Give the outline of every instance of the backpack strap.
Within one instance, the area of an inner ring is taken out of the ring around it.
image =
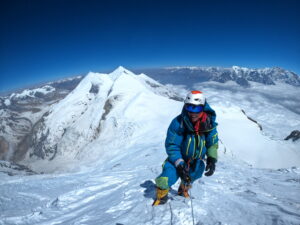
[[[183,136],[187,136],[188,134],[193,135],[195,135],[195,132],[189,130],[186,126],[184,122],[184,120],[182,116],[183,115],[179,115],[177,118],[177,120],[180,124],[180,127],[183,131]]]

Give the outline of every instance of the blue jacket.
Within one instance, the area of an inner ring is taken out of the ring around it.
[[[206,155],[217,159],[218,139],[217,127],[216,118],[216,114],[214,110],[206,103],[204,107],[204,112],[206,112],[208,116],[209,129],[201,131],[200,135],[196,135],[192,124],[189,119],[187,112],[184,107],[181,114],[175,118],[174,118],[169,127],[167,133],[167,137],[165,143],[166,151],[168,155],[168,160],[176,166],[184,160],[186,162],[189,160],[204,159]]]

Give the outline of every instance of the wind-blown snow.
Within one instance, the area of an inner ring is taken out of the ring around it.
[[[143,75],[136,75],[125,69],[120,67],[111,74],[89,73],[81,82],[76,89],[60,102],[53,106],[43,124],[49,129],[48,140],[58,144],[58,153],[52,160],[28,159],[24,162],[35,171],[53,172],[53,174],[46,174],[9,176],[5,173],[0,173],[0,203],[1,210],[0,225],[22,224],[193,224],[191,214],[191,202],[194,208],[195,224],[299,224],[300,220],[300,179],[300,158],[297,143],[274,140],[261,131],[257,125],[248,119],[238,106],[234,106],[229,102],[217,102],[213,94],[207,98],[212,107],[216,110],[219,134],[221,140],[219,151],[220,155],[215,174],[211,177],[203,177],[195,183],[192,189],[192,200],[176,196],[177,183],[170,192],[171,200],[165,206],[151,207],[155,193],[154,178],[160,174],[162,162],[167,158],[164,147],[166,131],[171,120],[181,112],[182,102],[174,100],[173,86],[164,87]],[[178,96],[182,97],[182,89]],[[273,169],[283,167],[287,169]]]

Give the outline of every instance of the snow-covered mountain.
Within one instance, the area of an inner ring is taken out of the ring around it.
[[[105,152],[100,148],[107,148],[112,145],[122,144],[113,140],[116,138],[126,141],[134,132],[140,126],[145,126],[144,133],[148,129],[156,129],[147,123],[152,123],[153,117],[161,119],[163,118],[158,109],[163,107],[158,105],[168,99],[182,100],[172,91],[143,74],[136,75],[121,66],[109,74],[89,73],[69,95],[56,104],[52,105],[48,112],[44,115],[36,125],[30,135],[27,136],[27,155],[26,160],[32,164],[32,160],[46,159],[51,161],[54,159],[68,161],[90,159],[91,152],[96,155],[101,155]],[[97,141],[100,143],[95,152],[92,151],[93,147],[90,147]],[[142,116],[134,114],[142,106]],[[147,109],[153,109],[147,113],[143,111]],[[114,135],[111,134],[113,130]]]
[[[168,126],[172,119],[180,113],[187,90],[179,86],[161,84],[144,74],[137,75],[120,66],[110,74],[90,73],[66,96],[59,101],[49,106],[47,110],[35,124],[23,143],[24,151],[19,154],[21,166],[0,161],[0,197],[1,205],[0,224],[194,224],[219,224],[299,224],[300,220],[299,184],[300,160],[299,141],[286,141],[272,137],[273,130],[283,126],[282,117],[287,116],[285,121],[290,128],[299,122],[298,114],[279,104],[277,108],[275,103],[265,107],[265,112],[272,122],[261,124],[260,111],[262,102],[270,103],[270,99],[260,97],[265,87],[273,89],[269,86],[253,86],[242,93],[243,88],[233,83],[221,84],[213,81],[194,84],[204,91],[211,106],[216,110],[220,141],[219,156],[216,173],[211,177],[204,177],[195,183],[192,190],[193,199],[183,199],[175,195],[176,183],[170,193],[172,200],[166,205],[153,208],[151,204],[155,193],[154,179],[161,171],[161,165],[167,156],[164,149],[164,142]],[[26,171],[16,176],[21,168]],[[193,206],[194,218],[192,218],[191,209]],[[297,93],[298,87],[294,87],[293,91]],[[253,99],[248,99],[250,91]],[[254,104],[247,105],[254,99]],[[34,174],[45,172],[49,174]],[[23,174],[33,174],[27,177]],[[281,89],[281,85],[274,85]]]
[[[230,81],[234,81],[239,85],[244,87],[248,87],[251,85],[250,82],[254,82],[263,84],[268,85],[274,85],[279,82],[280,83],[284,83],[299,87],[300,85],[300,77],[296,73],[277,67],[272,68],[252,69],[238,66],[234,66],[230,68],[214,67],[174,67],[151,69],[145,69],[135,70],[138,72],[143,72],[165,84],[170,82],[171,80],[173,84],[178,84],[190,86],[193,83],[197,83],[205,81],[214,81],[218,82],[223,83]]]
[[[56,102],[62,99],[75,88],[82,78],[82,76],[75,77],[48,83],[39,87],[35,87],[30,89],[26,89],[11,93],[5,96],[0,96],[0,159],[4,160],[17,161],[18,156],[13,153],[17,152],[21,152],[24,147],[22,143],[26,142],[26,136],[31,133],[34,126],[49,109],[50,106]]]

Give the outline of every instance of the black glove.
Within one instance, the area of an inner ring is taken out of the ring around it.
[[[189,172],[185,165],[184,165],[181,164],[177,166],[177,171],[181,179],[186,183],[190,183],[191,181],[191,179],[189,175]]]
[[[207,158],[207,162],[206,166],[205,171],[209,171],[205,173],[205,176],[209,176],[213,175],[213,174],[215,170],[215,164],[217,160],[215,158],[209,157]]]

